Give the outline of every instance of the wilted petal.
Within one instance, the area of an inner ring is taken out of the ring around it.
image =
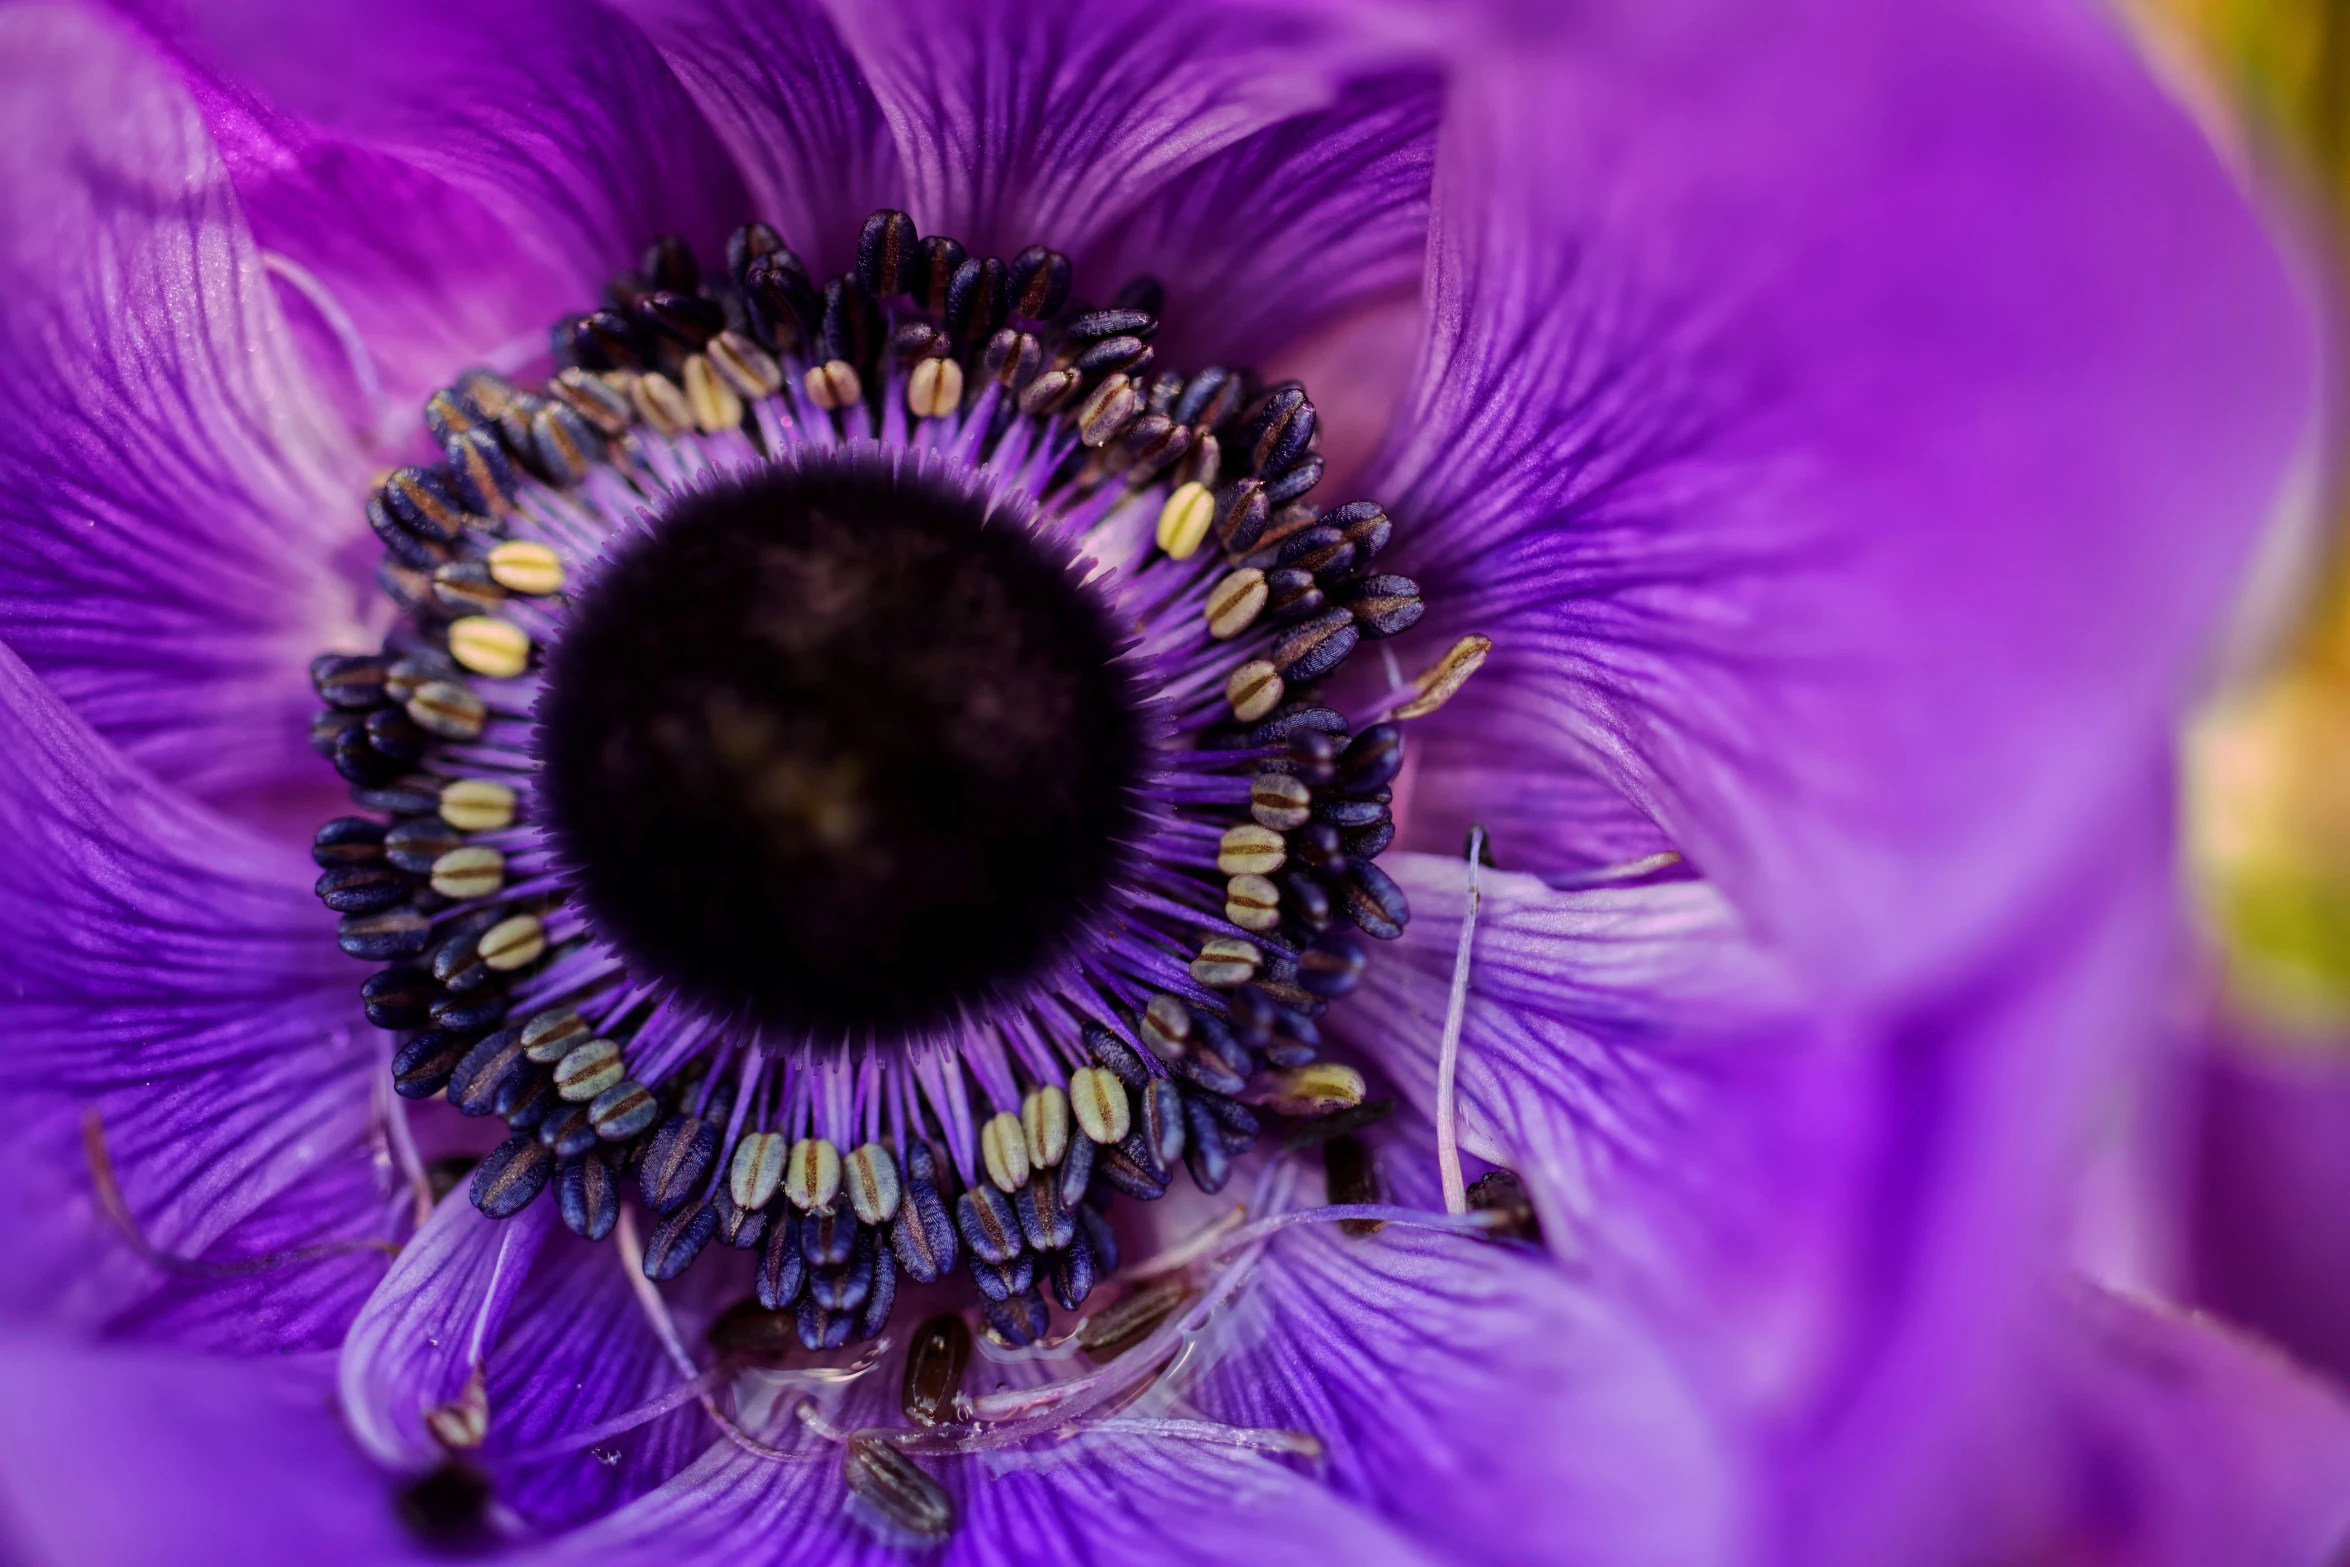
[[[2172,708],[2309,423],[2311,339],[2275,255],[2208,147],[2103,18],[2077,8],[1943,7],[1899,20],[1877,6],[1797,1],[1781,5],[1639,8],[1518,40],[1463,21],[1437,185],[1428,354],[1371,491],[1402,519],[1399,565],[1429,586],[1425,641],[1481,629],[1499,644],[1491,665],[1428,729],[1425,768],[1442,769],[1447,732],[1512,737],[1528,767],[1596,772],[1648,813],[1762,930],[1844,986],[1880,984],[1986,935],[2089,820]],[[1513,862],[1545,870],[1537,843]]]
[[[355,456],[328,437],[235,202],[228,176],[188,95],[151,57],[101,21],[63,8],[37,8],[0,17],[0,418],[10,432],[0,451],[0,634],[102,733],[164,778],[214,792],[316,769],[303,747],[304,658],[349,626],[356,603],[332,565],[359,475]]]

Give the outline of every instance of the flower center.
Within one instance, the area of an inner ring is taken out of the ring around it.
[[[1018,988],[1075,939],[1102,904],[1137,829],[1147,738],[1110,615],[1021,506],[865,445],[829,449],[695,487],[610,553],[549,656],[537,713],[546,817],[559,855],[595,924],[641,972],[781,1037],[885,1037],[934,1026]]]

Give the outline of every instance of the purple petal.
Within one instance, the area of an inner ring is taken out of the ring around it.
[[[1076,0],[927,0],[920,4],[840,8],[836,15],[898,141],[915,218],[924,231],[951,234],[977,254],[1008,256],[1036,241],[1073,253],[1101,235],[1144,196],[1192,164],[1284,118],[1321,108],[1338,84],[1316,23],[1241,9],[1080,3]]]
[[[1100,292],[1137,273],[1156,276],[1167,286],[1168,305],[1159,348],[1174,364],[1260,364],[1279,349],[1366,304],[1397,292],[1415,292],[1425,255],[1440,85],[1432,76],[1404,72],[1349,84],[1329,108],[1275,124],[1204,159],[1147,195],[1076,261],[1080,278]]]
[[[1924,20],[1832,3],[1652,9],[1517,40],[1465,22],[1437,180],[1430,344],[1374,484],[1404,525],[1399,565],[1429,586],[1428,641],[1480,629],[1498,641],[1482,694],[1429,723],[1427,768],[1442,770],[1447,733],[1516,740],[1527,768],[1596,773],[1649,813],[1763,930],[1841,984],[1876,984],[1984,937],[2095,813],[2175,707],[2310,420],[2312,338],[2275,254],[2211,151],[2101,17],[2075,7],[1940,7]],[[1513,863],[1548,868],[1531,842]]]
[[[1317,1226],[1283,1235],[1253,1281],[1246,1305],[1263,1340],[1210,1371],[1196,1397],[1203,1408],[1236,1425],[1311,1431],[1327,1445],[1326,1480],[1339,1496],[1398,1525],[1450,1559],[1661,1564],[1723,1559],[1738,1536],[1740,1498],[1732,1458],[1694,1391],[1651,1333],[1547,1261],[1485,1243],[1391,1226],[1370,1238]]]
[[[814,0],[781,0],[752,7],[707,0],[620,0],[620,9],[648,34],[696,100],[743,173],[756,214],[777,225],[789,243],[822,278],[852,266],[858,230],[871,210],[905,203],[904,178],[887,122],[828,15]]]
[[[214,792],[317,770],[304,751],[302,659],[350,626],[354,599],[329,568],[362,473],[321,421],[218,158],[189,97],[144,53],[92,18],[58,8],[0,17],[0,416],[10,433],[0,448],[0,634],[101,732],[165,778]]]
[[[238,85],[327,134],[389,155],[476,197],[536,264],[571,284],[564,296],[541,301],[541,323],[589,303],[603,277],[636,261],[652,238],[683,235],[708,263],[721,259],[724,235],[749,212],[741,179],[711,129],[648,40],[597,3],[549,7],[516,0],[374,0],[340,5],[291,0],[196,0],[185,9],[191,49]]]
[[[15,1337],[0,1341],[0,1492],[8,1501],[0,1542],[10,1559],[91,1567],[138,1567],[166,1561],[193,1567],[308,1567],[421,1559],[398,1529],[388,1481],[354,1450],[333,1415],[328,1368],[315,1360],[228,1362]]]
[[[0,1218],[11,1261],[4,1280],[8,1308],[87,1322],[179,1285],[134,1257],[98,1212],[81,1142],[84,1113],[99,1113],[126,1203],[151,1243],[171,1253],[257,1256],[273,1246],[233,1232],[240,1221],[277,1203],[271,1224],[327,1240],[355,1223],[347,1166],[365,1163],[370,1088],[377,1071],[372,1032],[357,1027],[349,964],[334,949],[325,918],[300,889],[306,868],[135,771],[58,704],[13,655],[0,648],[0,714],[11,741],[0,749],[0,832],[11,845],[10,896],[0,900],[0,1021],[16,1076]],[[274,1326],[257,1322],[253,1347],[278,1347]]]

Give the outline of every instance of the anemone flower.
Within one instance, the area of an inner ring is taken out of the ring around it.
[[[1998,1474],[1945,1483],[2032,1388],[2049,1219],[2073,1125],[2168,953],[2160,736],[2307,422],[2306,337],[2270,245],[2208,150],[2100,18],[2061,6],[1590,6],[1560,16],[1368,8],[632,4],[151,6],[0,13],[6,782],[9,1229],[8,1506],[36,1558],[385,1557],[448,1546],[612,1560],[818,1559],[939,1546],[956,1559],[1928,1560],[2042,1546],[2074,1509],[1974,1510]]]

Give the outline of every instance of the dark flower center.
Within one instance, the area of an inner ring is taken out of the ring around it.
[[[1032,534],[1021,511],[879,452],[829,450],[684,493],[656,526],[635,533],[588,587],[549,657],[538,714],[548,824],[590,916],[646,976],[670,981],[704,1005],[788,1034],[881,1036],[941,1023],[1032,976],[1081,930],[1110,887],[1135,828],[1148,739],[1114,626],[1069,559]]]

